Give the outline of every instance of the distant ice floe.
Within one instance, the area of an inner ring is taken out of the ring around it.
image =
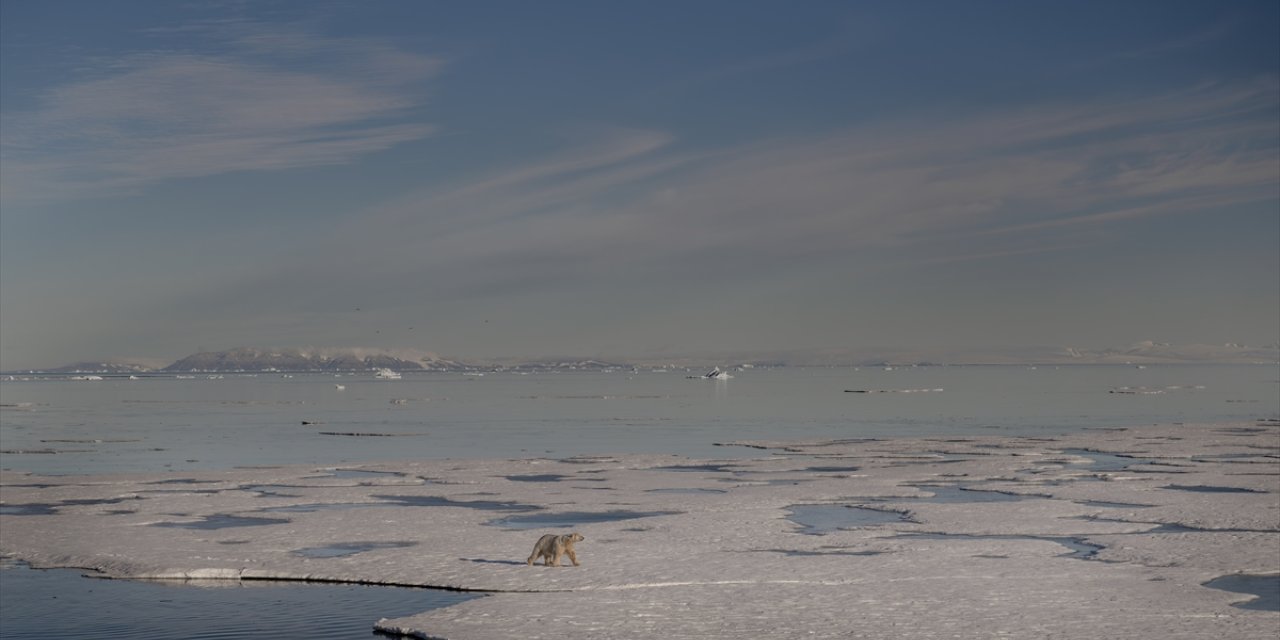
[[[1172,385],[1161,388],[1135,387],[1124,386],[1112,388],[1109,392],[1113,394],[1136,395],[1161,395],[1166,393],[1166,391],[1176,391],[1203,390],[1207,388],[1203,385]]]
[[[918,393],[932,393],[943,392],[944,388],[922,388],[920,389],[846,389],[845,393],[877,394],[880,393],[901,393],[905,394]]]

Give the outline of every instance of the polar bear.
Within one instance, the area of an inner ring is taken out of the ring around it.
[[[532,553],[527,560],[527,564],[531,566],[538,558],[542,558],[545,566],[560,566],[560,560],[563,555],[567,555],[574,566],[579,566],[574,547],[575,543],[586,539],[581,534],[573,532],[565,535],[547,534],[542,536],[536,543]]]

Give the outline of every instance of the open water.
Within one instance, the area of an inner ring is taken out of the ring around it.
[[[724,381],[686,378],[701,372],[678,370],[465,375],[446,373],[406,373],[401,380],[375,380],[372,375],[294,374],[163,376],[82,381],[53,377],[0,381],[0,468],[44,474],[154,472],[290,464],[332,465],[425,458],[555,457],[607,453],[673,453],[695,457],[720,458],[760,455],[758,450],[717,445],[742,439],[795,440],[908,436],[1047,435],[1108,426],[1280,419],[1280,368],[1274,365],[1147,366],[815,368],[747,369]],[[66,640],[112,637],[257,639],[262,638],[367,638],[377,615],[406,614],[463,600],[459,594],[345,585],[261,585],[216,589],[85,579],[73,571],[37,571],[8,562],[0,570],[0,639],[57,637]]]
[[[165,581],[119,581],[83,577],[81,571],[72,569],[34,570],[17,564],[0,568],[0,601],[3,605],[0,638],[7,640],[230,640],[266,639],[279,640],[343,640],[372,637],[372,626],[379,616],[406,616],[484,596],[430,589],[260,581],[237,583],[222,581],[188,583]]]
[[[210,469],[298,463],[328,465],[362,461],[434,458],[520,457],[639,452],[711,457],[754,455],[752,450],[715,445],[736,440],[975,435],[1045,435],[1096,427],[1280,417],[1280,370],[1277,366],[1155,365],[1140,369],[1134,366],[821,368],[748,369],[725,381],[689,379],[685,370],[466,375],[443,373],[405,373],[402,380],[377,380],[370,374],[234,375],[72,381],[65,378],[0,381],[0,465],[7,469],[56,474]]]

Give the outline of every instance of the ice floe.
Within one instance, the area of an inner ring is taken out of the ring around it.
[[[796,638],[975,637],[1274,638],[1280,614],[1239,585],[1280,575],[1280,427],[1267,423],[1095,430],[1053,438],[986,437],[741,443],[760,452],[753,459],[707,460],[665,455],[586,456],[567,459],[465,460],[352,464],[339,469],[298,466],[156,475],[46,477],[0,471],[0,552],[39,567],[82,567],[116,578],[235,580],[283,579],[437,587],[489,593],[487,597],[411,616],[378,620],[388,613],[369,610],[371,627],[424,638]],[[574,530],[586,536],[576,547],[581,567],[528,567],[523,560],[540,534]]]

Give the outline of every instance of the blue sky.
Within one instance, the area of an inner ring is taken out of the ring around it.
[[[1275,2],[196,2],[5,2],[0,13],[0,370],[101,359],[170,361],[197,350],[244,346],[340,346],[427,350],[460,357],[658,354],[837,347],[996,348],[1033,345],[1112,346],[1138,341],[1280,343],[1280,15]]]

